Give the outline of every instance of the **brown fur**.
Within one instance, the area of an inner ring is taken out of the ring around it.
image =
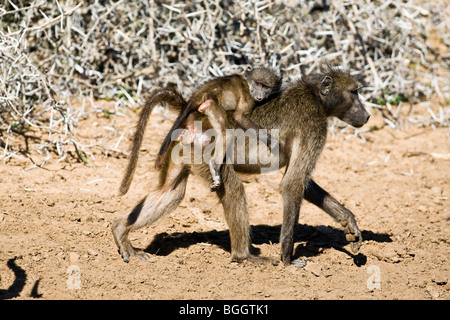
[[[282,93],[259,108],[255,108],[251,115],[252,120],[260,124],[263,128],[280,130],[280,140],[285,146],[279,156],[280,167],[287,166],[281,185],[281,192],[283,200],[283,220],[280,238],[281,246],[281,258],[285,265],[291,264],[294,231],[303,198],[322,208],[345,228],[347,241],[355,241],[352,249],[357,250],[361,244],[362,239],[353,214],[312,180],[311,174],[325,143],[327,131],[327,116],[336,116],[353,125],[358,127],[367,122],[369,116],[359,100],[356,91],[359,85],[352,77],[342,72],[331,69],[312,82],[306,78],[293,84]],[[151,223],[175,209],[183,198],[188,176],[192,173],[200,175],[207,181],[211,179],[207,164],[195,165],[175,165],[169,157],[164,157],[163,165],[165,169],[160,171],[160,182],[158,188],[141,201],[131,213],[115,221],[112,227],[114,237],[124,260],[128,262],[130,255],[144,259],[149,255],[132,247],[128,237],[130,231]],[[248,215],[244,189],[234,170],[245,172],[256,172],[258,165],[236,165],[225,164],[223,170],[223,184],[217,192],[224,208],[225,217],[230,231],[232,260],[239,261],[252,257],[249,251],[250,241]],[[235,128],[239,127],[234,118],[229,116],[227,126]],[[205,119],[200,113],[193,113],[192,119]],[[178,142],[174,142],[169,145],[170,149]]]
[[[268,98],[272,94],[280,89],[281,83],[281,79],[271,70],[267,68],[261,67],[253,69],[249,68],[241,75],[233,75],[215,78],[201,85],[194,93],[189,100],[185,109],[180,113],[162,144],[155,163],[158,170],[161,166],[162,158],[165,154],[170,141],[178,138],[172,136],[174,130],[180,128],[187,118],[190,113],[199,109],[208,99],[210,103],[220,106],[223,109],[227,111],[233,110],[235,119],[241,128],[258,130],[261,127],[247,116],[253,109],[256,101],[262,101]],[[221,115],[210,113],[210,117],[223,128],[223,124],[220,120]]]
[[[119,195],[123,195],[126,194],[131,184],[138,160],[139,152],[142,142],[149,117],[154,107],[162,102],[165,102],[177,109],[181,109],[186,103],[184,99],[176,89],[160,88],[152,91],[147,97],[144,105],[140,113],[138,122],[134,134],[131,153],[129,158],[129,162],[120,186]]]

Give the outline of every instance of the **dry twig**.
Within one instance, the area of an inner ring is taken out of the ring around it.
[[[448,69],[450,64],[448,23],[450,10],[445,0],[440,0],[420,5],[413,1],[390,0],[383,2],[358,0],[346,1],[335,0],[327,1],[249,0],[227,1],[210,0],[179,2],[173,0],[134,2],[118,0],[106,2],[91,0],[79,1],[28,1],[22,8],[6,0],[0,6],[0,140],[4,161],[18,154],[10,146],[16,132],[24,132],[31,127],[46,134],[38,149],[43,155],[54,152],[63,160],[69,149],[79,156],[89,155],[90,144],[79,144],[74,128],[78,125],[80,115],[85,115],[86,99],[112,99],[118,101],[118,108],[135,106],[147,90],[155,86],[175,85],[186,96],[195,85],[210,77],[242,71],[246,64],[256,65],[267,64],[283,71],[286,81],[297,78],[302,64],[309,65],[308,71],[313,71],[322,64],[340,65],[364,79],[366,86],[361,97],[374,110],[382,110],[387,124],[397,127],[402,121],[423,125],[449,126],[450,112],[448,107],[430,108],[427,115],[415,116],[413,111],[403,120],[400,112],[403,99],[416,102],[438,95],[441,100],[449,99],[450,83],[448,74],[438,74],[435,70]],[[73,97],[81,97],[82,111],[72,103]],[[430,38],[437,39],[438,47],[430,42]],[[102,112],[94,107],[90,112]],[[104,150],[114,149],[103,145]],[[386,103],[380,106],[380,100]]]

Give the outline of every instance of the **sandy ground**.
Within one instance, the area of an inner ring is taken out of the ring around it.
[[[106,157],[98,150],[88,164],[51,161],[43,167],[24,171],[32,165],[31,161],[12,161],[0,167],[0,299],[366,299],[450,299],[449,273],[450,175],[450,144],[448,128],[422,128],[406,125],[394,130],[388,126],[364,134],[366,141],[341,134],[329,137],[314,174],[315,180],[354,213],[364,238],[360,253],[352,254],[339,225],[319,209],[308,203],[303,204],[295,239],[294,256],[307,260],[305,268],[287,267],[281,265],[255,265],[249,262],[239,264],[230,262],[229,237],[222,210],[217,197],[195,176],[190,177],[185,198],[178,208],[152,225],[131,233],[133,245],[147,250],[153,256],[147,261],[132,259],[128,264],[123,262],[113,241],[110,229],[111,220],[129,212],[155,184],[157,173],[153,168],[153,159],[163,137],[173,120],[173,113],[166,121],[154,114],[143,148],[138,170],[129,193],[121,198],[116,195],[127,158],[116,154]],[[279,238],[282,204],[278,188],[283,170],[271,175],[242,175],[249,207],[253,245],[262,255],[278,259],[280,251]],[[114,124],[128,132],[120,143],[125,151],[129,144],[130,130],[134,126],[135,116]],[[92,116],[79,125],[85,128],[98,128],[110,119]],[[365,127],[382,126],[381,116],[374,115]]]

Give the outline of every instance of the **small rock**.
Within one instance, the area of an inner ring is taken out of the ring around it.
[[[311,262],[307,262],[306,266],[304,268],[313,274],[318,277],[320,276],[322,271],[322,267],[317,263]]]
[[[391,247],[388,247],[383,250],[384,259],[383,260],[387,262],[396,263],[400,262],[403,260],[401,256],[402,255],[398,253],[397,250]]]
[[[432,280],[434,282],[438,285],[446,285],[448,282],[448,277],[447,279],[446,275],[440,273],[438,274],[433,275]]]
[[[431,188],[432,193],[438,196],[442,195],[442,188],[437,186]]]
[[[97,256],[98,254],[96,251],[90,248],[87,250],[90,255]]]
[[[450,283],[448,282],[444,285],[443,286],[444,290],[449,291],[450,291]]]
[[[429,285],[426,288],[427,292],[429,293],[432,298],[437,299],[440,295],[439,293],[433,286]]]
[[[79,254],[78,254],[75,252],[71,252],[69,255],[69,259],[71,262],[75,262],[79,260]]]
[[[420,212],[424,212],[424,213],[428,211],[428,207],[424,205],[419,205],[418,207],[418,211]]]
[[[93,222],[94,218],[93,220],[93,217],[90,215],[86,217],[82,217],[81,220],[81,221],[85,223],[89,223]]]

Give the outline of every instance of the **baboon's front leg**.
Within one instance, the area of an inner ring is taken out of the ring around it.
[[[302,182],[294,179],[294,178],[288,170],[285,175],[281,184],[281,193],[283,200],[283,218],[280,236],[281,252],[281,258],[285,266],[290,265],[293,252],[294,242],[294,236],[295,228],[298,222],[299,214],[300,209],[303,197],[303,189]],[[299,267],[303,262],[304,261],[299,261]]]
[[[352,212],[346,208],[329,194],[328,192],[323,189],[311,179],[308,184],[304,194],[305,199],[320,208],[332,217],[344,227],[347,241],[352,242],[351,247],[353,252],[356,253],[359,249],[362,243],[362,239],[361,232],[358,227],[354,216]]]
[[[280,237],[282,262],[287,266],[291,264],[291,259],[293,251],[294,241],[294,233],[298,220],[301,205],[304,197],[305,189],[310,179],[311,172],[315,166],[315,163],[319,153],[319,148],[315,148],[316,153],[310,151],[315,149],[307,145],[297,144],[293,146],[291,158],[281,183],[281,194],[283,198],[283,222]],[[293,264],[299,267],[305,266],[305,261],[297,259]]]

